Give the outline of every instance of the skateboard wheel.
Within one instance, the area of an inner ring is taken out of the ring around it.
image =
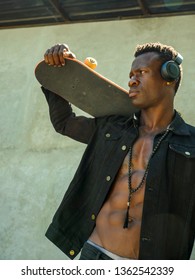
[[[97,62],[94,58],[90,57],[88,57],[84,60],[84,64],[85,64],[92,69],[95,69],[97,66]]]

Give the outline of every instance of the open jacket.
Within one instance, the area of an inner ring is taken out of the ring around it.
[[[88,144],[76,173],[66,192],[64,197],[45,235],[70,258],[74,259],[81,249],[95,227],[95,220],[116,177],[118,171],[130,147],[138,137],[139,117],[107,116],[99,118],[76,117],[67,101],[43,88],[49,107],[51,121],[56,131],[81,142]],[[179,114],[175,111],[175,117],[169,128],[168,134],[151,160],[149,171],[147,176],[141,229],[139,259],[151,259],[155,260],[166,259],[189,259],[193,246],[195,234],[195,128],[185,123]],[[158,142],[160,135],[154,137],[154,146]]]

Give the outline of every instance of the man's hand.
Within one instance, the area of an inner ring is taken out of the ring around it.
[[[45,52],[44,57],[45,62],[49,65],[56,66],[60,67],[65,65],[65,59],[63,59],[67,57],[72,58],[76,58],[76,56],[70,50],[68,46],[69,45],[63,44],[58,44],[50,48]]]

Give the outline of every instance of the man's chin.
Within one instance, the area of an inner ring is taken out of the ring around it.
[[[146,107],[143,103],[139,102],[136,100],[132,100],[132,103],[134,107],[140,110],[140,109],[144,109]]]

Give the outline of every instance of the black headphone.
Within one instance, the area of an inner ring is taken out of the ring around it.
[[[167,61],[161,66],[161,75],[163,78],[165,80],[169,82],[176,80],[180,77],[180,70],[179,66],[182,62],[183,61],[183,57],[178,53],[177,57],[175,59]]]

